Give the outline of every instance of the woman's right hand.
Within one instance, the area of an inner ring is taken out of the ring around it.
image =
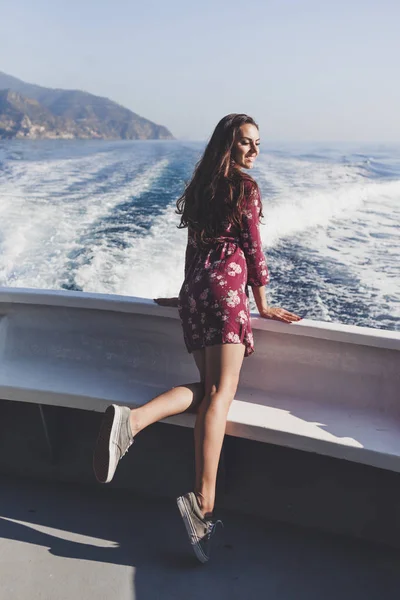
[[[285,309],[277,307],[268,307],[259,313],[262,318],[276,320],[288,323],[296,322],[301,321],[302,317],[290,312]]]

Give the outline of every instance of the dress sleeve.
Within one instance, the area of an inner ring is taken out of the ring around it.
[[[269,283],[269,274],[264,253],[263,252],[259,226],[260,202],[261,198],[259,189],[257,185],[251,181],[245,181],[244,188],[244,210],[242,220],[241,235],[241,244],[246,260],[248,273],[247,284],[256,287],[261,287]]]

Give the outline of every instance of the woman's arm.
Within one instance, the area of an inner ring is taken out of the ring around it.
[[[265,286],[257,287],[253,286],[252,289],[253,294],[258,311],[261,315],[267,311],[269,307],[268,307],[266,295]]]
[[[258,186],[254,182],[245,182],[245,195],[246,199],[245,210],[243,217],[243,224],[241,232],[242,244],[248,270],[248,276],[247,283],[251,286],[258,311],[261,317],[285,322],[289,323],[301,320],[301,317],[282,308],[276,307],[268,307],[265,286],[269,281],[269,273],[262,247],[262,242],[259,229],[260,199],[261,200]]]
[[[241,237],[241,244],[246,260],[248,274],[247,279],[247,284],[253,287],[260,288],[269,283],[269,275],[265,257],[263,251],[259,225],[260,205],[260,194],[259,189],[256,183],[251,181],[245,181],[244,186],[244,207],[240,237]]]

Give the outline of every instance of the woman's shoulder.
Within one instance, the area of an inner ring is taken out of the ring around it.
[[[242,184],[244,188],[245,193],[249,193],[253,191],[258,191],[258,185],[257,183],[252,176],[245,172],[239,171],[236,175],[236,179],[237,183]]]
[[[249,174],[238,169],[233,169],[230,173],[228,177],[225,181],[225,185],[229,185],[231,189],[235,190],[235,192],[242,196],[243,192],[246,197],[254,190],[258,191],[258,184]]]
[[[243,178],[244,192],[245,201],[248,203],[257,205],[261,197],[259,187],[256,181],[249,175],[245,174]]]

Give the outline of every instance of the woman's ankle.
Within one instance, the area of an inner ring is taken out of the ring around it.
[[[207,502],[203,495],[199,492],[195,492],[196,499],[199,507],[202,514],[205,519],[209,519],[212,518],[214,506],[209,502],[207,504]]]
[[[130,424],[131,432],[133,437],[137,435],[137,434],[140,430],[139,419],[138,420],[137,410],[139,409],[131,409],[129,422]]]

